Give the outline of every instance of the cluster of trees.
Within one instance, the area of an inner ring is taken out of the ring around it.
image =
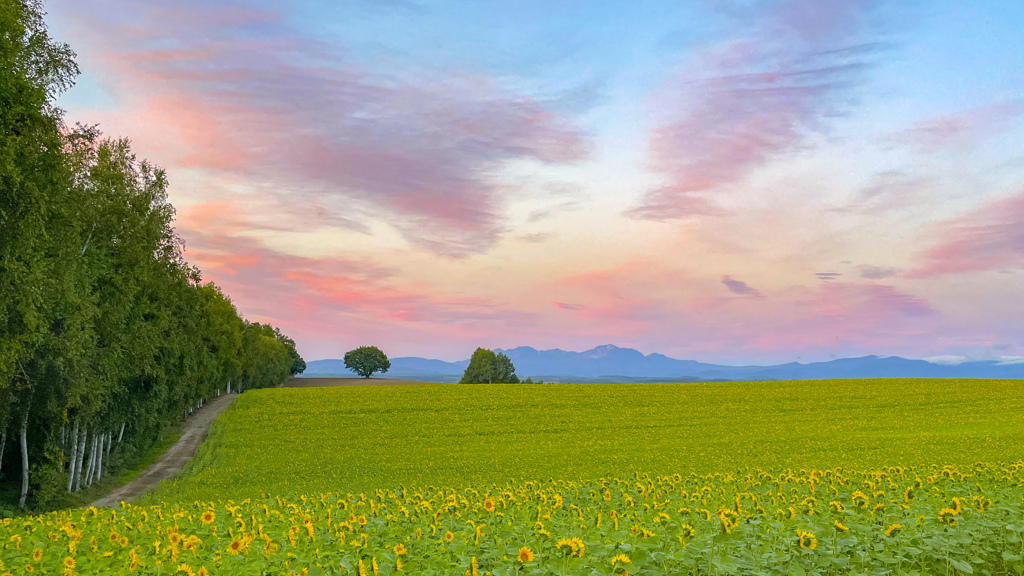
[[[519,379],[515,373],[515,368],[510,358],[502,353],[495,354],[491,349],[478,348],[474,352],[466,369],[459,383],[468,383],[472,384],[485,383],[520,383]]]
[[[273,326],[243,320],[232,303],[215,285],[202,283],[199,270],[183,260],[182,243],[172,230],[173,208],[166,199],[167,181],[164,171],[136,158],[126,140],[104,139],[95,127],[67,127],[54,101],[57,95],[71,86],[78,71],[71,48],[48,38],[38,0],[0,0],[0,476],[20,469],[20,507],[25,507],[30,496],[37,508],[60,506],[72,492],[102,478],[103,472],[130,466],[149,449],[164,429],[220,393],[275,385],[306,367],[292,341]]]

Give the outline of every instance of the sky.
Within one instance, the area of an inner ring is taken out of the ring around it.
[[[322,0],[50,0],[46,5],[51,35],[74,48],[83,74],[60,101],[69,123],[97,124],[107,136],[129,138],[137,155],[166,169],[186,257],[227,293],[246,318],[281,326],[307,360],[337,358],[358,345],[378,345],[390,356],[466,359],[476,347],[582,350],[605,344],[724,364],[765,364],[878,354],[954,363],[966,360],[1024,361],[1024,38],[1024,3],[1014,0],[880,2],[871,0],[514,1]]]

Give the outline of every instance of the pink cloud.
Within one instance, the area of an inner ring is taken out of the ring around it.
[[[1010,123],[1024,113],[1024,106],[1019,100],[992,104],[952,114],[937,117],[919,122],[908,129],[896,135],[895,139],[900,142],[905,142],[925,152],[934,152],[945,148],[970,144],[995,135],[1009,128]]]
[[[907,272],[908,277],[919,278],[939,275],[996,269],[1003,267],[1024,265],[1024,192],[1017,195],[990,202],[966,214],[941,223],[931,228],[939,242],[922,254],[922,264]]]
[[[720,215],[725,211],[707,194],[741,179],[779,154],[799,147],[807,132],[820,128],[826,117],[840,109],[843,95],[866,65],[865,57],[876,49],[861,38],[860,29],[869,2],[861,0],[787,0],[762,11],[757,26],[749,34],[705,51],[662,91],[657,105],[664,121],[649,140],[652,168],[665,175],[670,184],[652,191],[628,214],[640,218],[660,220],[699,214]]]
[[[117,9],[121,22],[100,21],[90,14],[91,1],[75,6],[77,17],[93,34],[83,48],[95,54],[128,107],[118,123],[133,126],[133,136],[142,148],[163,148],[178,166],[226,172],[274,185],[282,210],[288,210],[297,197],[314,196],[339,215],[345,214],[354,199],[391,215],[390,221],[407,239],[436,252],[455,256],[487,250],[503,231],[503,198],[490,175],[506,161],[573,162],[587,155],[586,135],[570,120],[556,116],[534,99],[505,90],[488,77],[441,71],[410,81],[363,69],[336,54],[337,48],[293,33],[275,13],[196,3],[172,4],[156,7],[126,2]]]
[[[300,352],[310,358],[339,356],[335,347],[355,346],[370,341],[387,344],[390,348],[442,354],[461,343],[468,353],[481,342],[507,330],[522,330],[536,322],[532,314],[509,309],[487,299],[456,294],[443,294],[430,287],[402,281],[389,269],[375,263],[345,258],[307,258],[283,253],[268,248],[255,238],[231,235],[230,230],[237,224],[220,220],[224,214],[215,207],[207,206],[192,212],[190,222],[209,222],[214,225],[209,230],[179,229],[186,242],[186,257],[202,269],[204,281],[212,281],[220,285],[249,319],[273,322],[300,343]]]

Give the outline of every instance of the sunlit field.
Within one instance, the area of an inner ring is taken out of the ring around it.
[[[272,389],[247,392],[215,423],[208,441],[180,477],[131,505],[114,510],[78,509],[7,522],[0,527],[4,570],[20,574],[28,566],[47,572],[169,574],[576,574],[1023,574],[1024,479],[1021,381],[852,380],[848,381],[635,385],[462,385]]]
[[[273,389],[246,392],[212,428],[211,437],[182,480],[161,490],[153,497],[168,500],[244,498],[266,493],[372,490],[383,487],[476,484],[511,480],[592,479],[639,471],[654,474],[726,472],[751,468],[859,468],[1005,461],[1021,458],[1024,433],[1024,382],[1000,380],[919,380],[915,379],[689,384],[405,386]]]

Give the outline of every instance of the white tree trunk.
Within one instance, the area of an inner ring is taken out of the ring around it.
[[[99,438],[99,445],[98,458],[96,470],[96,480],[98,481],[102,479],[102,470],[103,460],[105,445],[106,433],[102,433]]]
[[[106,453],[109,457],[109,455],[112,445],[112,433],[107,433],[105,434],[106,440]]]
[[[226,389],[226,393],[229,394],[231,394],[231,381],[228,381]]]
[[[87,456],[84,463],[85,467],[82,482],[85,487],[88,487],[90,482],[92,469],[93,459],[95,452],[94,448],[95,440],[95,431],[93,431],[91,436],[87,443]]]
[[[23,413],[20,431],[20,444],[22,456],[22,485],[19,503],[19,507],[25,509],[29,485],[29,461],[27,443],[27,430],[29,415],[29,406],[26,407]]]
[[[122,423],[118,437],[117,443],[121,443],[126,424],[127,423]]]
[[[90,447],[88,465],[87,467],[85,483],[87,487],[91,485],[94,478],[96,460],[97,456],[97,449],[98,435],[94,431],[92,437]]]
[[[76,491],[81,489],[82,472],[84,462],[84,458],[88,434],[88,428],[84,428],[79,438],[78,456],[74,474],[75,478],[75,485],[74,490]]]
[[[76,419],[71,433],[70,442],[71,453],[68,465],[68,477],[67,490],[69,494],[72,491],[75,475],[74,473],[76,469],[78,449],[79,420]]]

